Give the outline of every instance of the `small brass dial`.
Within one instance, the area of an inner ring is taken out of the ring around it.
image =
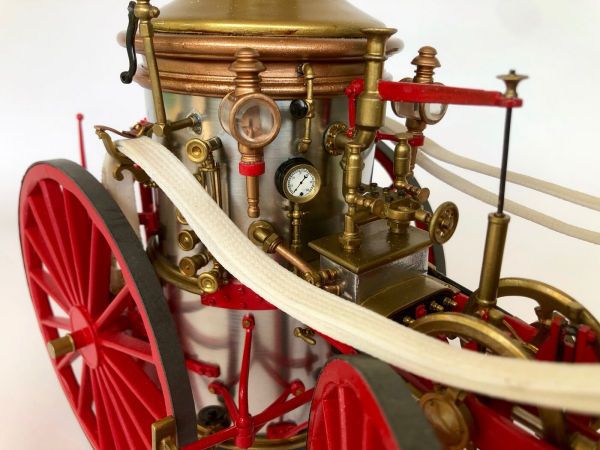
[[[300,204],[308,202],[315,198],[321,187],[321,178],[316,168],[307,160],[303,158],[293,158],[282,164],[278,169],[276,175],[276,183],[278,192],[292,202]]]

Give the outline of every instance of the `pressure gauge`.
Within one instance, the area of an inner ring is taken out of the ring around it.
[[[269,97],[260,93],[250,93],[237,98],[231,92],[222,100],[219,110],[219,118],[223,129],[241,144],[251,148],[264,147],[274,140],[278,133],[281,125],[281,119],[280,112],[275,102]]]
[[[315,167],[307,160],[303,158],[294,158],[287,161],[280,166],[277,171],[275,180],[278,191],[289,200],[294,203],[306,203],[313,199],[319,192],[321,185],[321,179],[319,174]]]

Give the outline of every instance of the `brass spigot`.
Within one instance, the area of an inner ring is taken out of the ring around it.
[[[412,173],[411,164],[411,154],[412,150],[409,141],[413,136],[411,133],[402,133],[395,136],[399,139],[394,152],[394,186],[398,190],[412,197],[421,204],[425,203],[429,199],[430,192],[428,188],[420,188],[409,183],[407,178]]]
[[[292,203],[292,208],[288,215],[290,219],[291,236],[290,243],[290,248],[294,253],[299,254],[302,249],[301,230],[302,222],[302,218],[305,213],[301,209],[301,205],[297,203]]]
[[[261,93],[259,74],[267,69],[259,59],[259,53],[253,48],[242,48],[236,52],[234,61],[229,68],[235,75],[235,90],[224,98],[221,103],[219,113],[220,122],[226,132],[235,138],[238,142],[238,149],[241,155],[239,166],[239,173],[246,177],[246,184],[248,208],[247,213],[249,217],[254,218],[260,216],[259,201],[259,188],[258,177],[265,173],[265,167],[263,153],[264,148],[276,138],[281,126],[281,115],[276,103],[269,97]]]

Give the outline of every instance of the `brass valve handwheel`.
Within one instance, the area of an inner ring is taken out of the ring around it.
[[[443,244],[451,238],[457,228],[459,217],[459,212],[457,206],[451,202],[445,202],[436,209],[429,223],[429,234],[432,242],[439,244]]]
[[[411,323],[410,327],[415,330],[431,336],[449,335],[455,337],[459,337],[478,344],[483,351],[488,351],[497,355],[522,359],[530,359],[532,354],[518,341],[508,336],[499,329],[491,324],[478,318],[460,313],[433,313],[420,318]],[[556,444],[564,444],[566,437],[565,419],[561,411],[542,408],[538,408],[538,413],[541,420],[545,438]]]

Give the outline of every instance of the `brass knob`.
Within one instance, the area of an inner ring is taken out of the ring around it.
[[[517,74],[515,70],[510,70],[508,74],[500,75],[496,78],[503,80],[506,86],[506,90],[504,96],[507,98],[518,98],[517,89],[518,84],[529,77],[525,75]]]
[[[49,341],[47,345],[48,350],[49,354],[52,359],[56,359],[67,354],[75,351],[76,349],[75,343],[71,335],[67,334],[65,336]]]
[[[416,66],[415,75],[412,82],[421,83],[433,83],[434,69],[442,66],[436,56],[437,54],[436,49],[430,46],[424,46],[419,49],[418,56],[413,59],[410,63]]]
[[[198,237],[194,231],[190,230],[184,230],[179,233],[178,238],[178,242],[181,249],[185,251],[191,251],[200,241]]]

